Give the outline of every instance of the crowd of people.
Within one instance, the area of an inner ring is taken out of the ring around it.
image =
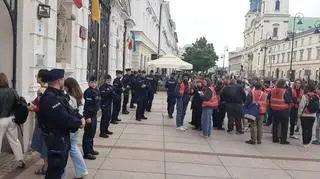
[[[157,92],[159,77],[151,70],[148,75],[145,71],[132,71],[126,68],[124,76],[122,71],[117,70],[115,80],[109,75],[105,75],[103,84],[98,84],[97,76],[91,76],[88,81],[88,87],[83,93],[76,79],[70,77],[64,80],[64,69],[54,69],[50,70],[42,69],[37,73],[37,81],[40,86],[36,97],[28,106],[28,110],[35,113],[36,123],[32,140],[31,148],[40,153],[44,163],[34,174],[39,175],[45,175],[46,179],[66,178],[65,170],[69,155],[74,163],[76,178],[82,178],[88,174],[88,169],[84,160],[95,160],[99,152],[94,149],[94,141],[98,120],[98,111],[101,110],[100,131],[99,137],[107,138],[114,133],[108,129],[111,124],[116,125],[120,122],[119,115],[120,111],[125,115],[129,114],[128,107],[136,108],[135,119],[140,122],[147,119],[145,112],[151,112],[154,96]],[[302,143],[307,148],[310,143],[320,145],[319,97],[320,93],[320,85],[313,81],[305,82],[297,79],[292,86],[282,79],[274,81],[263,81],[257,78],[248,81],[234,78],[221,79],[209,74],[183,73],[173,73],[165,81],[165,86],[167,93],[167,110],[169,119],[173,119],[174,112],[176,108],[176,130],[181,131],[187,131],[184,120],[191,100],[192,118],[190,124],[194,126],[194,130],[200,130],[205,138],[209,138],[213,130],[225,130],[229,133],[244,134],[244,129],[248,122],[252,137],[245,143],[253,145],[262,143],[263,125],[272,126],[273,143],[288,144],[287,136],[290,123],[289,138],[298,139],[294,134],[302,128]],[[19,96],[15,90],[9,87],[9,83],[5,74],[0,73],[0,145],[5,134],[21,168],[25,167],[21,145],[18,139],[18,125],[13,122],[14,107]],[[82,154],[78,146],[79,129],[84,129],[82,140]],[[317,118],[316,140],[312,141],[312,128]],[[227,115],[228,120],[227,124],[223,124]]]

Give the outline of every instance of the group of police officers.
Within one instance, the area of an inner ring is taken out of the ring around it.
[[[134,104],[137,104],[136,111],[136,121],[146,120],[145,111],[151,112],[152,104],[154,96],[157,90],[158,83],[158,79],[152,70],[147,76],[145,71],[137,71],[132,73],[130,69],[126,69],[126,74],[119,70],[116,71],[116,77],[113,81],[110,75],[104,75],[104,82],[98,90],[97,78],[94,76],[90,77],[88,87],[83,96],[85,101],[83,114],[80,114],[79,111],[73,109],[68,102],[68,98],[64,91],[64,70],[60,69],[52,69],[46,73],[46,80],[48,87],[41,99],[39,106],[39,113],[40,125],[44,133],[46,143],[48,150],[48,169],[46,175],[46,179],[57,179],[62,177],[67,163],[70,146],[70,132],[75,132],[80,128],[84,128],[83,145],[84,158],[94,160],[99,153],[93,149],[93,141],[97,125],[97,114],[100,107],[102,112],[100,127],[100,137],[107,138],[113,134],[109,129],[109,124],[117,124],[122,120],[118,118],[121,108],[122,95],[123,93],[122,114],[129,114],[127,108],[129,101],[129,94],[131,90],[130,108],[135,108]]]

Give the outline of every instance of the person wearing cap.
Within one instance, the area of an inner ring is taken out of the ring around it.
[[[175,73],[172,73],[169,80],[166,82],[165,87],[167,90],[167,110],[169,118],[172,119],[173,117],[174,109],[176,102],[175,89],[178,83],[175,77]]]
[[[136,91],[137,102],[136,115],[136,119],[137,121],[141,121],[143,119],[147,119],[144,114],[145,114],[146,104],[147,98],[147,94],[148,90],[147,87],[147,83],[145,77],[146,72],[142,70],[141,75],[138,75],[136,83],[137,90]]]
[[[119,121],[122,121],[118,118],[121,107],[121,99],[122,93],[124,90],[123,83],[122,85],[121,79],[123,72],[121,70],[117,70],[116,73],[116,77],[113,82],[113,85],[116,95],[113,100],[113,107],[111,123],[114,124],[118,124]]]
[[[152,69],[149,74],[149,75],[146,76],[146,80],[148,84],[147,83],[148,89],[148,93],[147,97],[146,110],[147,112],[151,112],[152,105],[154,97],[155,92],[156,94],[157,88],[157,84],[158,82],[155,76],[154,77],[154,72]]]
[[[123,92],[123,99],[122,110],[122,114],[129,114],[129,111],[127,109],[127,105],[129,101],[129,92],[131,88],[132,84],[131,83],[130,77],[131,73],[131,69],[129,68],[125,70],[126,72],[126,73],[123,77],[121,81],[123,85],[123,86],[125,89]]]
[[[86,121],[86,125],[84,129],[83,141],[82,146],[83,147],[84,159],[92,160],[96,159],[95,155],[97,155],[100,153],[93,149],[94,143],[94,139],[96,131],[97,125],[97,113],[100,108],[100,101],[101,103],[100,93],[98,89],[97,88],[97,79],[94,75],[89,78],[89,84],[88,82],[89,87],[85,90],[84,95],[84,99],[85,101],[83,115],[85,117]]]
[[[133,109],[135,108],[134,104],[136,103],[136,89],[137,91],[136,83],[138,72],[136,71],[132,71],[134,72],[130,75],[131,91],[131,97],[130,104],[130,108]]]
[[[45,178],[48,179],[56,179],[66,177],[65,173],[65,169],[67,164],[70,147],[70,132],[76,132],[79,128],[83,128],[85,125],[85,119],[75,110],[70,106],[68,97],[65,94],[63,90],[64,86],[64,70],[60,69],[52,69],[46,73],[44,81],[48,83],[48,87],[41,98],[39,105],[39,111],[38,115],[39,119],[39,124],[44,134],[45,141],[48,150],[47,153],[48,167]]]
[[[105,82],[100,88],[101,101],[101,105],[102,115],[100,125],[100,137],[105,138],[106,138],[110,137],[108,136],[113,134],[113,132],[109,131],[109,127],[111,119],[112,108],[112,104],[113,98],[115,98],[117,96],[111,84],[112,79],[110,75],[106,75],[105,78]]]

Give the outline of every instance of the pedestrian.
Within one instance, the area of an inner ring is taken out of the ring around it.
[[[296,127],[298,115],[298,110],[301,99],[304,93],[303,86],[302,87],[302,82],[300,79],[296,79],[292,87],[292,100],[290,112],[290,138],[297,139],[298,139],[298,137],[294,135],[295,125]]]
[[[97,88],[97,79],[94,75],[89,78],[88,86],[89,86],[85,91],[83,96],[85,101],[83,115],[86,120],[86,125],[84,129],[83,141],[82,146],[83,147],[84,159],[92,160],[96,159],[95,155],[99,155],[99,152],[98,152],[93,149],[94,145],[94,138],[96,133],[97,123],[97,113],[100,108],[100,101],[101,103],[100,93],[98,89]]]
[[[45,137],[45,141],[48,151],[48,167],[45,179],[56,179],[65,178],[66,174],[65,169],[67,164],[70,147],[70,132],[76,132],[79,128],[83,128],[85,124],[85,121],[79,113],[70,106],[68,98],[65,94],[63,90],[64,86],[64,70],[60,69],[52,69],[46,73],[45,81],[48,83],[48,87],[41,98],[39,105],[39,111],[38,116],[40,125]]]
[[[167,110],[169,118],[172,119],[173,117],[174,109],[176,102],[176,100],[175,89],[177,85],[177,81],[175,77],[175,73],[173,73],[170,75],[170,79],[166,82],[165,87],[167,90]]]
[[[231,80],[228,86],[227,86],[223,89],[222,96],[223,99],[226,103],[227,112],[228,120],[228,128],[227,132],[229,133],[233,131],[234,129],[234,125],[235,123],[236,127],[237,134],[244,134],[242,124],[242,106],[246,99],[246,95],[244,90],[242,86],[237,85],[237,84],[236,80]]]
[[[123,93],[123,99],[122,110],[122,114],[129,114],[129,111],[127,109],[127,105],[129,101],[129,93],[132,85],[131,82],[131,76],[130,78],[131,73],[131,69],[129,68],[125,69],[126,73],[123,77],[121,81],[123,85],[124,90]]]
[[[28,108],[30,112],[34,112],[36,117],[34,130],[31,144],[31,148],[39,153],[41,158],[44,162],[43,164],[40,168],[35,171],[35,175],[45,175],[47,170],[48,165],[47,160],[47,148],[45,144],[43,133],[39,125],[38,119],[39,105],[39,101],[40,99],[47,87],[47,85],[44,81],[45,75],[48,70],[46,69],[41,69],[36,76],[37,82],[40,86],[40,87],[37,92],[37,96],[33,101],[32,103],[28,105]]]
[[[284,144],[285,145],[290,143],[287,140],[288,127],[290,110],[289,110],[292,99],[291,100],[292,96],[288,88],[287,89],[286,81],[282,79],[281,79],[276,83],[276,87],[272,89],[270,94],[268,95],[268,99],[270,102],[271,111],[273,123],[272,126],[272,132],[273,140],[274,144],[279,142],[278,129],[279,123],[281,126],[281,131],[280,144]]]
[[[315,120],[317,116],[317,112],[319,112],[319,99],[320,99],[317,93],[316,92],[316,86],[313,82],[309,82],[307,86],[306,87],[306,91],[308,91],[308,93],[304,94],[301,99],[299,106],[298,113],[298,117],[299,117],[301,121],[302,133],[302,139],[304,147],[308,147],[312,139],[313,125]]]
[[[137,88],[136,92],[137,102],[136,115],[136,119],[137,121],[141,121],[142,119],[146,120],[147,118],[145,115],[145,111],[147,99],[148,91],[147,87],[147,83],[145,77],[146,72],[144,71],[142,71],[141,74],[138,75],[136,82],[136,88]]]
[[[201,123],[203,135],[205,138],[210,137],[212,128],[212,123],[211,125],[213,109],[216,108],[218,108],[219,102],[218,97],[212,84],[211,80],[208,78],[206,78],[203,82],[203,86],[202,91],[199,92],[201,97],[203,101],[202,106],[202,110]]]
[[[317,118],[316,133],[315,138],[316,138],[313,142],[312,140],[312,144],[316,145],[320,145],[320,108],[319,111],[317,113]],[[318,83],[316,91],[317,95],[320,96],[320,84]]]
[[[9,82],[7,77],[4,73],[0,73],[0,152],[1,152],[3,140],[4,135],[6,135],[7,139],[14,154],[18,162],[18,166],[19,168],[23,168],[25,167],[25,163],[23,159],[23,155],[22,148],[21,144],[18,138],[18,126],[14,121],[14,107],[19,97],[17,91],[14,89],[9,87]]]
[[[194,127],[194,130],[201,130],[201,125],[202,107],[203,100],[201,96],[200,97],[200,93],[202,90],[204,81],[197,79],[199,80],[195,80],[195,85],[193,88],[193,93],[190,94],[193,95],[191,105],[192,114],[192,118],[191,125],[195,126]]]
[[[225,85],[224,84],[221,80],[217,81],[216,88],[215,86],[217,97],[218,95],[219,103],[218,109],[214,109],[213,112],[213,127],[218,130],[225,130],[225,128],[223,128],[224,121],[226,114],[226,103],[222,95],[223,90]]]
[[[113,82],[113,87],[115,91],[116,95],[113,99],[112,117],[111,122],[113,124],[118,124],[119,121],[121,121],[118,117],[120,112],[121,106],[121,98],[122,94],[125,89],[122,84],[121,79],[123,72],[121,70],[117,70],[116,73],[116,77]]]
[[[88,175],[88,169],[85,163],[84,159],[78,146],[79,130],[75,132],[70,134],[71,141],[70,156],[72,160],[74,166],[75,172],[75,178],[82,178]],[[79,111],[81,106],[83,105],[82,103],[83,95],[82,91],[77,81],[73,78],[70,77],[66,79],[64,84],[64,88],[70,98],[69,103],[74,110],[78,110]]]
[[[113,132],[109,131],[110,122],[111,120],[112,108],[112,104],[113,98],[116,98],[117,96],[117,95],[114,90],[112,84],[111,86],[111,81],[112,79],[110,75],[106,75],[105,78],[105,83],[100,87],[101,105],[102,114],[100,124],[100,137],[105,138],[106,138],[110,137],[108,136],[113,134]]]
[[[137,91],[136,87],[137,89],[136,85],[137,73],[138,75],[137,71],[132,71],[134,72],[130,75],[131,91],[131,97],[130,104],[130,108],[133,109],[135,108],[134,104],[136,103],[136,89]]]
[[[262,137],[263,131],[263,122],[266,111],[267,105],[267,93],[266,93],[262,90],[262,86],[260,82],[256,82],[256,84],[254,84],[254,88],[253,90],[249,92],[248,96],[247,96],[245,105],[249,105],[253,103],[255,103],[259,104],[259,116],[256,116],[256,119],[254,120],[249,119],[250,124],[251,138],[250,140],[246,141],[247,144],[251,144],[253,145],[257,143],[257,144],[261,144]]]
[[[154,97],[154,95],[157,91],[158,82],[153,70],[151,70],[149,74],[149,75],[146,76],[146,80],[148,85],[147,84],[148,89],[148,93],[146,105],[146,110],[147,112],[151,112],[152,105]]]
[[[184,126],[184,120],[186,112],[187,107],[190,99],[190,94],[192,93],[191,88],[189,81],[189,75],[186,73],[185,72],[182,76],[182,81],[180,81],[176,87],[177,102],[177,106],[176,125],[176,129],[182,131],[188,130],[186,129],[188,128]]]

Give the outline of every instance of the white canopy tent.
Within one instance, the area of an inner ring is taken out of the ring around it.
[[[147,62],[147,67],[162,68],[176,69],[187,70],[193,69],[193,65],[182,60],[178,57],[173,55],[164,55],[158,59]]]

